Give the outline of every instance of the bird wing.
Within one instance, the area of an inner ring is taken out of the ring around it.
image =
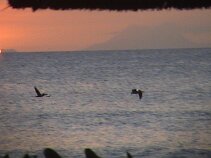
[[[128,151],[127,154],[127,158],[132,158],[132,156]]]
[[[35,87],[34,86],[35,91],[37,94],[37,96],[41,96],[41,94],[39,90]]]
[[[142,92],[140,92],[138,93],[140,100],[142,97]]]

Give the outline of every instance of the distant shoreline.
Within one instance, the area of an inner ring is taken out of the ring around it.
[[[18,52],[14,49],[0,49],[0,52],[3,53],[9,53]]]
[[[199,49],[197,50],[206,49],[211,49],[211,47],[206,47],[208,48],[166,48],[154,49],[156,48],[148,49],[130,49],[114,50],[110,49],[112,50],[48,50],[50,51],[45,50],[41,51],[42,50],[36,51],[18,51],[14,49],[1,49],[2,53],[77,53],[75,52],[79,53],[88,52],[86,53],[95,52],[121,52],[125,51],[129,52],[136,51],[144,51],[148,50],[146,51],[161,50],[179,50],[183,49],[185,50],[196,49],[194,50]]]

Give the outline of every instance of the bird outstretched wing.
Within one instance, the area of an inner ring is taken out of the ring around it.
[[[37,96],[42,96],[42,95],[38,89],[36,88],[38,87],[34,87],[35,91],[37,94]]]

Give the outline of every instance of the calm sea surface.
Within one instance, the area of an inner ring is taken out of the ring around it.
[[[80,52],[67,53],[63,52],[27,53],[5,53],[0,56],[0,155],[8,153],[13,157],[21,157],[26,152],[42,156],[43,149],[47,147],[53,148],[65,158],[84,158],[83,149],[90,148],[104,158],[124,158],[127,150],[136,158],[151,158],[188,157],[192,158],[211,157],[211,49],[179,49],[177,50],[154,50],[120,51]],[[34,85],[42,92],[48,93],[50,97],[35,98]],[[141,88],[144,92],[142,100],[135,94],[130,95],[132,88]]]

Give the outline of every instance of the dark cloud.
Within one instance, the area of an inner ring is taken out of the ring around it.
[[[8,0],[9,5],[14,8],[32,8],[33,10],[42,9],[67,10],[65,9],[85,9],[96,10],[94,9],[101,10],[132,10],[136,11],[136,10],[157,9],[159,10],[162,9],[174,8],[179,9],[185,9],[206,8],[210,8],[211,6],[211,1],[209,0]]]

